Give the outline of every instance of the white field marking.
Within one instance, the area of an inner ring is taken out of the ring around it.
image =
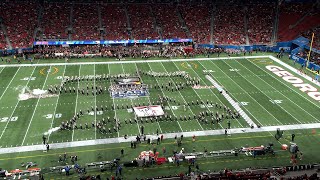
[[[198,77],[207,87],[209,85],[207,84],[206,83],[199,75],[193,68],[191,68],[192,70]],[[212,89],[209,88],[209,92],[210,90],[211,92],[222,105],[225,105],[216,95],[212,90]],[[242,127],[243,127],[241,123],[237,120],[238,124]],[[194,90],[200,99],[201,99],[198,93]],[[220,123],[218,123],[222,129],[224,129]],[[177,68],[178,69],[180,68],[174,63]],[[208,107],[207,109],[211,112],[212,112]],[[198,62],[202,65],[200,62],[200,61]],[[205,67],[204,68],[207,70]],[[210,73],[211,75],[211,72]]]
[[[59,93],[55,106],[54,111],[54,116],[52,117],[52,121],[51,121],[49,130],[53,128],[53,124],[55,117],[56,112],[59,100],[61,93],[60,95],[60,90]],[[62,77],[63,77],[64,77],[66,69],[66,65],[64,68],[64,69]],[[49,133],[47,140],[47,142],[49,142],[51,133]],[[63,78],[61,80],[60,88],[63,83]]]
[[[2,73],[2,72],[5,68],[4,67],[2,68],[1,69],[0,73]]]
[[[275,105],[279,107],[291,116],[298,122],[301,124],[303,123],[300,121],[294,116],[280,105],[281,104],[275,103]],[[257,89],[260,90],[262,89],[259,88],[251,82],[245,78],[242,79],[244,79]],[[272,98],[266,94],[264,92],[263,94],[269,98],[271,101],[272,99]],[[232,68],[232,66],[227,63],[223,61],[223,63],[224,63],[228,66]],[[239,74],[240,76],[242,75],[238,72],[235,73]]]
[[[246,58],[251,59],[261,58],[265,58],[274,57],[272,56],[244,56],[240,57],[231,57],[233,58],[228,57],[210,58],[203,58],[183,59],[168,59],[148,60],[138,60],[134,61],[130,60],[126,61],[117,61],[97,62],[86,62],[66,63],[54,63],[34,64],[18,64],[4,65],[0,65],[0,67],[19,67],[42,66],[63,66],[68,65],[66,66],[73,65],[90,65],[97,64],[95,65],[102,64],[118,64],[125,63],[123,64],[138,63],[143,63],[162,62],[179,62],[183,61],[184,62],[188,62],[200,60],[202,61],[221,60],[225,60],[242,59]]]
[[[218,90],[222,92],[222,94],[227,100],[241,116],[249,125],[250,126],[257,127],[257,126],[246,113],[242,110],[237,102],[233,99],[232,98],[229,94],[224,91],[223,89],[211,76],[207,75],[205,77],[215,86],[219,89]]]
[[[34,116],[37,108],[38,106],[38,104],[41,98],[39,97],[36,104],[36,107],[35,107],[31,118],[29,124],[27,128],[27,130],[23,139],[21,146],[23,146],[24,142],[26,138],[30,127]],[[45,80],[43,84],[42,89],[44,88],[47,81],[48,77],[50,73],[47,73]],[[48,67],[51,69],[51,66]]]
[[[233,134],[242,134],[247,133],[249,137],[251,133],[256,133],[267,132],[271,134],[271,136],[265,136],[268,137],[272,137],[275,135],[270,132],[275,132],[279,128],[285,131],[293,130],[310,129],[315,129],[320,128],[320,123],[314,123],[312,124],[304,124],[296,125],[298,124],[291,125],[269,126],[258,128],[237,128],[231,129]],[[71,142],[57,143],[50,144],[50,149],[58,149],[76,147],[90,146],[94,145],[105,144],[112,144],[119,143],[130,142],[135,140],[136,136],[129,136],[126,140],[122,137],[118,138],[112,138],[100,139],[80,141]],[[4,148],[0,148],[0,154],[6,154],[22,152],[29,152],[34,151],[43,150],[43,145],[42,144],[38,145],[35,145],[15,147]],[[197,137],[204,136],[209,136],[224,135],[224,129],[220,129],[218,130],[213,130],[195,131],[185,132],[183,133],[184,137],[191,137],[195,134]],[[168,133],[163,135],[168,139],[173,139],[178,133]],[[276,141],[280,144],[283,144],[279,141]]]
[[[297,106],[306,113],[313,117],[316,121],[320,121],[319,120],[303,108],[294,102],[289,98],[283,94],[284,93],[279,92],[281,95]],[[272,89],[277,90],[276,88],[275,88],[264,80],[258,76],[257,77],[270,86]],[[253,72],[249,69],[237,61],[236,62],[245,68],[252,73],[255,74],[254,72]]]
[[[187,103],[180,91],[178,91],[184,102],[187,104]],[[204,129],[198,120],[196,120],[198,123],[201,129],[204,130]],[[160,63],[166,72],[168,73],[166,69],[163,64],[164,63]],[[191,108],[190,107],[189,105],[188,107],[193,115],[195,115]],[[176,87],[177,87],[175,82],[171,79],[171,76],[170,79],[174,84]],[[201,100],[200,96],[197,94],[197,91],[196,93],[200,99]],[[210,111],[210,110],[208,107],[209,111]]]
[[[2,98],[7,90],[11,84],[13,80],[13,78],[14,80],[17,74],[20,69],[20,66],[16,72],[7,86],[0,98],[0,102]],[[30,75],[30,77],[31,77],[31,76]],[[30,79],[30,78],[29,77],[29,79]],[[28,80],[28,82],[29,82],[29,81]]]
[[[111,96],[113,103],[114,112],[115,114],[115,118],[117,119],[116,107],[114,102],[114,98],[112,97]],[[115,126],[117,129],[118,137],[120,137],[120,135],[119,131],[117,127],[117,122],[116,120],[116,125]],[[108,69],[109,73],[107,74],[111,75],[110,70],[110,64],[108,64]],[[110,87],[112,84],[111,78],[109,78],[109,79],[110,83]]]
[[[171,107],[170,103],[168,101],[168,105],[170,106],[170,109],[174,116],[177,117]],[[181,132],[184,132],[178,120],[177,123],[179,126],[181,130]],[[159,87],[159,88],[164,96],[165,96],[165,94],[162,89],[162,88]],[[156,77],[154,77],[154,78],[159,86],[160,86],[160,85]],[[151,71],[153,71],[149,63],[147,63]],[[161,127],[160,130],[162,133]],[[160,128],[160,125],[159,126]]]
[[[59,96],[58,96],[54,110],[54,114],[56,114],[57,109],[59,100],[61,93],[60,95],[60,90],[59,92]],[[51,122],[49,130],[52,129],[54,118],[55,120],[55,116],[53,116]],[[64,68],[63,72],[62,77],[64,77],[64,76],[66,72],[67,66],[64,66]],[[47,142],[49,142],[51,133],[49,133]],[[61,79],[61,83],[60,86],[61,86],[63,82],[63,78]]]
[[[293,88],[285,83],[281,81],[281,80],[276,77],[273,76],[273,73],[269,73],[271,72],[265,70],[262,68],[261,68],[247,59],[246,60],[254,65],[268,74],[268,76],[270,76],[278,81],[293,91],[297,93],[297,94],[305,99],[314,105],[320,108],[320,106],[317,104],[313,102],[309,99],[305,97],[299,92],[302,92],[297,90],[299,89]]]
[[[12,117],[20,101],[19,98],[10,116],[11,117]],[[3,130],[1,134],[0,139],[0,141],[2,137],[5,132],[6,129],[10,121],[7,121],[7,122],[4,129]],[[31,74],[30,73],[30,77],[32,76],[36,68],[35,66]],[[26,84],[26,87],[30,81],[30,78],[29,79]]]
[[[267,109],[258,102],[247,92],[240,86],[231,78],[228,78],[241,89],[242,89],[242,91],[246,94],[253,100],[261,107],[270,115],[277,121],[281,124],[282,124],[278,119],[274,117],[274,115],[270,113]],[[215,66],[223,73],[227,76],[228,76],[223,70],[218,67],[215,63],[211,62],[214,66]],[[256,118],[256,119],[259,123],[261,125],[265,125],[263,124]],[[250,111],[243,106],[247,111],[247,112],[251,112]],[[239,102],[235,97],[234,98]],[[203,66],[200,62],[199,63]],[[251,113],[249,114],[253,115]],[[219,82],[218,79],[217,81]]]
[[[300,76],[305,78],[307,80],[311,82],[319,87],[320,87],[320,82],[313,81],[311,77],[305,74],[301,74],[297,69],[291,66],[286,63],[285,63],[278,59],[270,55],[269,58],[273,60],[283,66],[290,70],[296,74]],[[248,59],[247,57],[243,57],[244,59]]]
[[[141,134],[140,127],[138,121],[136,122],[139,133],[140,134]],[[123,72],[124,73],[125,73],[124,69],[123,64],[121,64]],[[137,73],[138,71],[136,64],[134,62],[136,69]],[[132,106],[133,104],[133,102],[131,98],[130,99]],[[140,76],[140,80],[142,83],[142,79]],[[135,118],[136,116],[136,114],[134,113]],[[150,99],[149,100],[150,102]]]
[[[95,139],[97,139],[97,121],[96,123],[97,119],[97,108],[96,110],[97,105],[96,96],[97,96],[97,92],[96,89],[97,91],[96,86],[96,72],[95,63],[94,66],[94,89],[95,87],[94,91],[95,105],[94,109],[95,107],[95,114],[94,112],[95,116]],[[119,138],[119,134],[118,132],[118,136]]]
[[[77,92],[76,98],[75,109],[75,116],[77,112],[78,101],[79,91],[78,92],[79,88],[80,81],[78,79]],[[80,64],[78,76],[79,78],[81,75],[80,71],[81,73],[81,67],[82,67]],[[75,130],[73,127],[72,137],[72,141],[74,141],[74,134]]]

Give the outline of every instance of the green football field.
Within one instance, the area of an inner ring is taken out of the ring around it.
[[[9,65],[0,66],[0,144],[1,148],[7,148],[42,144],[42,137],[45,133],[49,144],[76,142],[82,143],[88,140],[124,137],[124,135],[135,136],[141,133],[141,126],[144,126],[144,131],[146,135],[162,134],[188,132],[215,132],[222,135],[230,122],[231,130],[245,128],[250,129],[249,119],[255,124],[264,127],[274,126],[281,127],[304,124],[308,128],[319,128],[320,114],[320,103],[267,69],[266,66],[273,65],[283,68],[304,81],[319,89],[319,85],[314,84],[266,56],[265,57],[209,59],[127,61],[123,62],[119,61],[83,63],[57,63],[30,65]],[[115,78],[104,79],[92,78],[104,75],[115,76],[121,74],[129,74],[136,77],[138,70],[142,83],[149,86],[149,96],[134,98],[112,98],[107,90],[98,95],[92,95],[90,90],[88,95],[83,95],[77,91],[69,93],[69,88],[84,89],[99,86],[107,89],[113,84]],[[178,118],[157,120],[151,122],[150,118],[144,118],[132,123],[127,123],[136,117],[130,106],[159,105],[159,96],[166,97],[171,100],[164,103],[164,112],[169,116]],[[63,78],[72,77],[91,77],[87,80],[70,82],[65,85],[67,92],[56,93],[49,97],[22,99],[23,93],[44,90],[56,85],[61,85]],[[171,87],[175,87],[180,83],[187,83],[185,79],[179,76],[165,77],[154,77],[141,72],[153,72],[162,73],[185,72],[189,77],[200,80],[200,88],[195,88],[188,86],[178,91],[164,88],[155,88],[155,86],[162,86],[171,82]],[[200,112],[218,113],[226,115],[225,106],[235,112],[237,107],[241,108],[242,116],[238,118],[224,117],[219,123],[210,115],[201,120],[197,118]],[[83,114],[77,121],[77,125],[88,123],[90,128],[64,130],[60,130],[48,133],[73,117],[82,110]],[[107,129],[112,129],[111,133],[101,133],[96,126],[92,128],[91,123],[97,123],[109,117],[119,119],[121,126],[117,132],[112,130],[116,123],[112,120],[103,126]],[[225,90],[227,95],[221,93],[205,75],[208,75]],[[192,119],[183,119],[184,115]],[[291,129],[304,129],[298,127],[294,127]],[[102,110],[98,107],[109,107]],[[225,96],[231,97],[232,101]],[[76,147],[77,143],[71,146]],[[271,131],[276,131],[274,127]]]

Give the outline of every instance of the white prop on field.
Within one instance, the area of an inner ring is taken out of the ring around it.
[[[48,131],[44,133],[44,135],[48,135],[59,130],[61,128],[59,127],[55,127],[48,130]]]
[[[18,87],[15,89],[20,91],[20,95],[19,93],[18,98],[21,102],[23,100],[27,100],[33,98],[42,98],[55,97],[59,95],[55,94],[49,94],[47,90],[35,89],[31,90],[27,87],[20,87],[22,86]]]

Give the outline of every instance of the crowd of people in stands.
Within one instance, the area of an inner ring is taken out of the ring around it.
[[[9,1],[2,1],[0,5],[0,16],[2,21],[6,27],[7,35],[13,48],[31,47],[33,42],[33,33],[35,29],[37,22],[37,5],[35,1],[22,1],[18,3],[13,3]],[[5,46],[4,44],[0,46]]]
[[[320,54],[313,52],[311,52],[310,55],[310,62],[313,62],[319,65],[320,65]],[[301,51],[297,53],[297,56],[301,57],[307,60],[308,58],[309,50],[303,50],[305,51]]]
[[[116,58],[121,60],[127,57],[134,58],[139,58],[162,57],[168,58],[175,57],[192,57],[198,55],[203,55],[209,57],[214,54],[218,57],[221,53],[234,54],[239,54],[245,51],[238,50],[234,50],[230,49],[224,50],[221,48],[199,48],[193,49],[189,52],[190,46],[177,45],[155,46],[142,45],[126,46],[109,46],[91,45],[89,46],[73,46],[69,47],[57,46],[40,46],[34,48],[34,52],[38,58],[51,58],[55,57],[62,58],[73,58],[71,57],[80,58],[85,56],[96,57],[103,57]]]
[[[42,31],[38,31],[36,38],[39,39],[66,39],[68,38],[68,34],[66,30],[69,26],[70,6],[67,5],[63,3],[47,3],[45,4],[44,5],[44,9],[43,13],[42,20],[39,26],[42,28]]]
[[[214,32],[214,44],[225,44],[242,45],[246,44],[245,36],[244,19],[244,14],[243,7],[241,6],[222,6],[217,8],[215,13]]]
[[[113,4],[110,4],[106,5],[101,5],[101,15],[102,25],[105,30],[105,31],[102,35],[103,39],[112,40],[124,40],[129,39],[129,36],[127,28],[128,27],[125,12],[122,6],[121,5]]]
[[[276,12],[276,4],[248,4],[240,6],[237,2],[225,4],[213,4],[213,2],[205,1],[194,3],[188,1],[178,4],[171,3],[143,4],[114,4],[94,3],[86,4],[66,2],[46,2],[38,4],[33,1],[19,1],[14,3],[6,1],[0,2],[0,13],[1,21],[6,31],[0,33],[0,49],[8,47],[4,37],[9,38],[13,48],[31,47],[34,39],[41,40],[55,39],[82,40],[97,40],[104,39],[108,40],[143,39],[192,38],[197,43],[210,43],[212,37],[212,43],[217,44],[243,45],[248,43],[251,44],[269,44],[271,40]],[[314,23],[319,22],[319,17],[317,20],[317,12],[310,13],[307,18],[297,25],[293,26],[306,12],[306,10],[312,9],[313,3],[305,4],[294,3],[290,4],[283,2],[280,6],[279,32],[278,33],[279,41],[291,40],[304,31],[311,28]]]
[[[160,26],[162,33],[161,31],[162,37],[163,39],[178,38],[187,38],[187,35],[183,29],[181,24],[179,21],[176,9],[177,8],[173,5],[162,4],[158,4],[153,6],[153,10],[155,14],[157,24]]]
[[[133,4],[128,8],[131,26],[132,29],[131,32],[133,39],[137,39],[141,40],[148,39],[160,39],[159,34],[156,29],[152,14],[150,10],[151,6],[149,5],[144,4],[140,5],[135,5]]]
[[[179,9],[181,9],[182,16],[183,16],[187,26],[189,29],[191,36],[192,40],[196,42],[201,44],[205,44],[210,42],[210,23],[211,15],[210,6],[209,4],[209,9],[207,4],[198,3],[194,5],[188,4],[183,4],[179,5]]]
[[[73,11],[73,16],[72,25],[73,29],[72,34],[72,39],[75,40],[99,40],[100,38],[99,25],[99,17],[96,4],[91,5],[83,4],[74,4]]]
[[[275,15],[275,6],[273,5],[261,4],[263,5],[256,5],[248,7],[247,11],[248,23],[248,35],[250,44],[270,44],[271,42],[271,38],[273,30],[273,23]],[[257,27],[257,22],[259,22],[259,24]]]
[[[312,36],[312,33],[314,33],[315,37],[314,35],[314,40],[312,45],[312,49],[313,48],[320,50],[320,26],[318,26],[316,27],[311,29],[303,33],[302,32],[302,36],[303,36],[311,40]]]

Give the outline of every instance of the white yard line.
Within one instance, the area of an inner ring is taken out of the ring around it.
[[[313,124],[307,124],[291,125],[269,126],[258,128],[239,128],[231,129],[234,134],[240,134],[249,133],[248,137],[252,133],[268,132],[272,135],[267,137],[272,137],[275,135],[270,132],[274,132],[279,128],[285,131],[293,130],[310,129],[315,129],[320,128],[320,123],[315,123]],[[109,144],[130,142],[135,140],[136,136],[130,136],[126,139],[122,138],[124,137],[116,138],[98,139],[94,140],[78,141],[73,142],[55,143],[51,144],[50,149],[58,149],[75,147],[92,146],[90,145]],[[24,146],[8,148],[0,148],[0,154],[5,154],[23,152],[29,152],[34,151],[43,150],[43,145],[34,145],[32,146]],[[221,129],[219,130],[209,130],[199,131],[185,132],[183,133],[184,137],[191,137],[194,135],[198,136],[223,135],[225,130]],[[178,133],[168,133],[163,135],[168,139],[173,139]],[[281,142],[277,141],[279,144],[283,144]]]
[[[4,66],[2,69],[1,67],[0,75],[2,72],[5,68]]]
[[[10,121],[8,120],[1,134],[0,139],[0,141],[2,137],[5,132]],[[15,106],[10,116],[10,120],[13,115],[16,109],[17,108],[20,101],[19,99]],[[30,81],[31,78],[36,68],[35,66],[31,74],[30,75],[28,80],[25,86],[27,86]],[[9,88],[9,85],[8,86]]]
[[[113,102],[114,111],[115,115],[114,118],[118,119],[117,118],[116,108],[115,104],[114,99],[115,98],[111,97]],[[110,64],[108,64],[108,69],[109,73],[107,74],[111,75],[110,70]],[[110,87],[112,84],[111,77],[109,79],[110,83]],[[120,134],[118,129],[117,128],[118,137],[120,137]],[[117,127],[117,121],[115,122],[116,124],[116,129]]]
[[[2,98],[7,90],[10,86],[12,82],[15,78],[17,74],[21,67],[20,66],[16,72],[7,86],[0,98],[0,102]],[[30,81],[30,78],[29,79]]]
[[[265,58],[274,57],[272,56],[243,56],[241,57],[229,57],[209,58],[203,58],[183,59],[168,59],[148,60],[138,60],[134,61],[130,60],[126,61],[117,61],[97,62],[86,62],[66,63],[54,63],[34,64],[18,64],[4,65],[0,65],[0,67],[19,67],[42,66],[63,66],[68,65],[66,66],[73,65],[80,65],[107,64],[118,64],[125,63],[123,64],[139,63],[143,63],[162,62],[183,62],[187,61],[187,62],[191,61],[195,61],[199,60],[203,61],[220,60],[225,60],[242,59],[246,58],[250,59],[261,58]]]
[[[78,80],[77,90],[76,88],[77,92],[76,99],[75,107],[75,111],[74,114],[76,115],[77,112],[78,102],[79,90],[78,92],[79,88],[80,80]],[[75,128],[73,128],[72,137],[72,141],[74,141],[74,138]],[[82,67],[80,64],[78,76],[79,78],[81,75],[81,67]]]
[[[221,92],[222,92],[222,94],[227,100],[234,108],[243,118],[248,124],[250,126],[257,127],[257,126],[246,113],[242,110],[237,102],[231,98],[231,96],[227,93],[223,89],[211,76],[207,75],[206,74],[206,78]]]
[[[186,105],[187,103],[185,99],[179,90],[178,91],[179,93],[185,103]],[[194,120],[197,121],[201,129],[204,130],[204,129],[198,120]],[[190,107],[189,105],[188,107],[189,109],[193,115],[195,115],[191,108]],[[162,64],[164,63],[160,63],[166,72],[168,73],[164,65]],[[172,80],[170,76],[170,81],[172,81],[177,88],[175,81]],[[197,93],[197,91],[196,93],[200,100],[202,99],[200,97]],[[210,109],[209,110],[210,112]]]
[[[284,97],[294,104],[302,110],[313,118],[317,121],[319,121],[319,119],[315,117],[303,108],[297,104],[289,98],[279,91],[278,93],[279,93]],[[260,79],[273,89],[276,90],[278,89],[275,88],[264,80],[258,76],[255,77],[258,77]],[[237,61],[236,62],[242,66],[253,74],[256,74],[253,72],[249,69]]]
[[[38,104],[41,98],[39,97],[37,101],[36,106],[34,109],[33,113],[28,126],[27,129],[27,130],[23,139],[21,146],[23,146],[24,142],[26,138],[32,122],[34,116],[38,106]],[[45,86],[49,75],[51,73],[47,72],[47,75],[45,79],[44,83],[42,87],[43,90]],[[48,67],[51,69],[51,66]]]
[[[59,100],[61,93],[60,95],[60,90],[58,96],[58,97],[56,102],[53,115],[52,120],[50,124],[50,128],[48,129],[52,129],[53,125],[53,124],[55,117],[56,112]],[[64,75],[65,77],[65,72],[67,67],[65,66],[62,76],[62,80],[59,89],[63,83]],[[50,138],[51,133],[49,133],[47,140],[48,143]]]
[[[277,103],[274,104],[279,107],[292,117],[298,122],[301,124],[303,123],[300,121],[294,116],[279,104]],[[259,88],[254,84],[248,80],[246,78],[242,77],[244,79],[253,86],[260,91],[261,89]],[[262,94],[264,94],[267,98],[268,96],[269,100],[273,100],[271,97],[266,94],[267,93],[262,92]],[[231,69],[235,67],[233,67],[227,63],[223,61],[221,62],[225,63],[228,67],[230,67]],[[238,72],[235,73],[240,74],[238,75],[243,76]]]
[[[168,102],[169,107],[175,117],[177,117],[171,107],[170,103]],[[178,124],[181,130],[181,132],[184,132],[178,120],[177,119],[177,124]],[[160,86],[160,83],[158,81],[156,77],[154,77],[154,78],[159,86]],[[165,96],[165,93],[163,91],[161,87],[159,87],[159,88],[164,96]],[[153,71],[149,63],[147,63],[150,68],[151,71]],[[162,133],[161,127],[160,130]],[[159,126],[160,128],[160,125]]]
[[[271,116],[277,121],[281,124],[282,124],[277,118],[266,109],[265,108],[264,106],[263,106],[254,98],[237,83],[225,73],[222,69],[212,62],[211,63],[219,69],[222,73],[226,75],[227,78],[228,76],[230,80],[235,84],[246,94],[261,107]],[[259,123],[259,124],[264,126],[264,124],[262,124],[256,117],[256,119]],[[249,111],[243,106],[249,113],[251,111]],[[220,85],[221,83],[217,80]],[[235,99],[239,102],[236,98]],[[212,75],[211,72],[210,74]]]
[[[94,94],[95,104],[94,109],[95,107],[95,114],[94,112],[95,116],[95,139],[97,139],[97,121],[96,123],[97,119],[97,107],[96,109],[97,105],[96,96],[97,96],[96,81],[96,74],[95,63],[94,66]],[[119,138],[119,134],[118,132],[118,136]]]
[[[136,122],[139,133],[140,134],[141,134],[140,127],[138,121]],[[125,73],[124,69],[123,64],[121,64],[123,72],[124,73]],[[133,102],[131,98],[130,97],[131,105],[133,105]],[[138,71],[136,64],[137,63],[134,63],[136,68],[137,73]],[[143,84],[141,77],[140,76],[140,80]],[[134,112],[133,112],[135,116],[136,116]],[[149,100],[150,102],[150,99]]]

